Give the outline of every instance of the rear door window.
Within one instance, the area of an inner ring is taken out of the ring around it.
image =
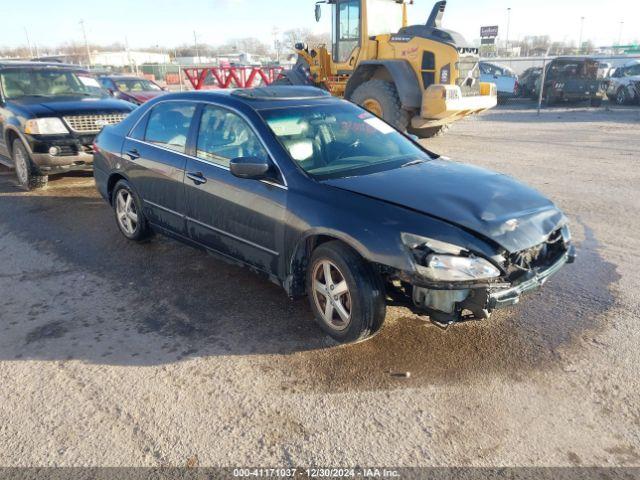
[[[145,137],[146,142],[172,150],[181,153],[185,153],[187,141],[192,120],[195,112],[196,106],[188,102],[164,102],[153,108],[148,120]]]
[[[228,168],[232,159],[240,157],[253,157],[268,160],[268,154],[251,128],[243,119],[236,114],[223,108],[212,106],[206,106],[203,110],[197,144],[197,157]]]

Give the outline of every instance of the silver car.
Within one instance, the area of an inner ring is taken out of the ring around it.
[[[635,61],[628,63],[624,66],[617,69],[609,79],[607,89],[607,95],[609,99],[619,105],[623,105],[627,104],[640,102],[640,61]]]

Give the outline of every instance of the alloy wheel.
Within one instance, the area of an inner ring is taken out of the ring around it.
[[[339,331],[345,330],[350,325],[352,304],[350,292],[344,276],[336,266],[335,264],[327,260],[323,260],[316,265],[313,274],[313,295],[315,303],[324,321],[333,329]]]
[[[618,105],[622,105],[626,104],[627,101],[626,94],[624,87],[619,89],[616,96],[616,101]]]
[[[118,191],[116,198],[116,208],[117,218],[120,226],[125,233],[130,236],[134,235],[138,226],[138,216],[132,193],[125,189],[122,189]]]

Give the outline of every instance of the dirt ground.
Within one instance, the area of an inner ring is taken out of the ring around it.
[[[515,308],[497,313],[489,322],[465,324],[443,331],[401,308],[390,308],[382,334],[360,345],[337,347],[320,334],[305,301],[290,302],[282,290],[241,269],[223,263],[192,248],[158,237],[147,245],[132,245],[119,234],[110,209],[98,196],[89,175],[52,179],[48,190],[27,194],[15,188],[11,172],[0,171],[0,466],[250,466],[389,466],[640,465],[640,214],[640,109],[548,109],[539,116],[527,106],[511,105],[459,123],[445,136],[424,142],[429,148],[455,159],[508,173],[534,186],[556,201],[571,219],[580,259]],[[411,372],[409,379],[389,372]]]

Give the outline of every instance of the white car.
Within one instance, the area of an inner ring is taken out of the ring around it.
[[[624,67],[617,68],[608,81],[607,91],[607,95],[609,99],[619,105],[623,105],[627,104],[640,102],[640,61],[635,61],[626,64]]]

